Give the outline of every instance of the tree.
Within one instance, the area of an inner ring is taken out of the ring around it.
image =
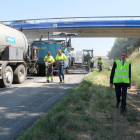
[[[140,39],[138,38],[117,38],[114,43],[113,48],[112,46],[111,51],[108,52],[108,57],[109,59],[113,59],[115,60],[119,58],[121,53],[122,52],[126,52],[128,55],[132,53],[135,49],[136,48],[139,46],[140,46]]]

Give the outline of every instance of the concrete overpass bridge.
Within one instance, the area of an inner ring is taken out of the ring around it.
[[[11,21],[0,21],[5,23],[6,24],[14,26],[12,27],[17,29],[22,28],[24,33],[28,39],[32,39],[39,38],[43,34],[48,34],[48,31],[50,34],[54,34],[57,32],[61,32],[76,33],[78,34],[77,38],[88,37],[86,38],[99,37],[106,37],[133,38],[139,38],[140,36],[140,16],[119,16],[115,17],[81,17],[61,18],[54,18],[34,19],[21,20]]]

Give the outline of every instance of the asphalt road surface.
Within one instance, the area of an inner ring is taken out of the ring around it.
[[[52,83],[47,83],[45,82],[46,78],[43,76],[35,76],[29,75],[26,81],[22,84],[13,84],[11,87],[7,88],[0,88],[0,140],[12,140],[16,139],[21,132],[25,130],[30,126],[38,119],[41,114],[45,112],[50,108],[57,102],[66,94],[80,82],[81,82],[86,75],[84,74],[76,74],[72,75],[65,75],[65,83],[63,84],[59,84],[59,79],[58,77],[54,77],[54,82]]]

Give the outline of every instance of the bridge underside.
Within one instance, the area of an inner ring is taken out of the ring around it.
[[[95,38],[100,37],[98,38],[102,37],[113,38],[111,37],[116,38],[140,38],[140,28],[65,28],[61,29],[44,29],[28,30],[23,30],[23,32],[29,40],[30,39],[41,38],[39,37],[43,34],[46,34],[47,35],[49,31],[50,35],[51,35],[55,33],[56,32],[61,32],[76,33],[79,35],[74,37],[75,38]],[[59,36],[53,36],[56,38]]]
[[[85,37],[89,38],[92,37],[113,37],[118,38],[116,37],[123,38],[139,38],[140,36],[140,20],[105,20],[103,21],[83,21],[65,22],[43,22],[34,24],[32,23],[27,22],[25,23],[17,23],[12,25],[14,29],[15,28],[17,29],[21,28],[23,29],[23,33],[25,34],[27,38],[31,39],[40,38],[40,37],[42,34],[46,34],[47,35],[49,31],[51,36],[54,32],[61,32],[76,33],[79,35],[74,37],[80,38]]]

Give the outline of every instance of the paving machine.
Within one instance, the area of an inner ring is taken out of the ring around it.
[[[90,57],[93,57],[93,50],[83,50],[82,63],[74,63],[68,71],[68,73],[76,73],[74,74],[78,73],[81,74],[79,73],[84,73],[82,74],[87,73],[90,71]]]
[[[53,56],[54,60],[55,59],[57,54],[58,54],[58,49],[59,49],[66,55],[67,59],[67,66],[65,61],[64,65],[64,69],[66,74],[68,70],[74,62],[74,60],[71,56],[71,51],[75,50],[74,49],[73,47],[72,49],[71,42],[71,36],[75,36],[77,34],[62,33],[55,35],[50,35],[54,37],[56,36],[65,37],[66,39],[64,40],[57,39],[59,40],[50,39],[49,34],[48,32],[48,35],[41,35],[40,39],[37,41],[32,41],[34,42],[30,45],[32,46],[36,46],[38,48],[39,54],[39,61],[37,63],[39,67],[39,72],[37,73],[41,74],[45,74],[45,66],[44,59],[47,54],[47,51],[50,51],[52,56]],[[53,65],[53,71],[54,75],[57,75],[58,73],[58,69],[55,68],[55,62]],[[48,36],[48,40],[42,39],[44,38],[46,37],[44,36]],[[69,37],[68,41],[67,41],[67,37]]]
[[[90,68],[90,57],[93,57],[93,49],[91,50],[83,50],[83,64],[86,64],[87,65],[87,69],[89,72]]]

